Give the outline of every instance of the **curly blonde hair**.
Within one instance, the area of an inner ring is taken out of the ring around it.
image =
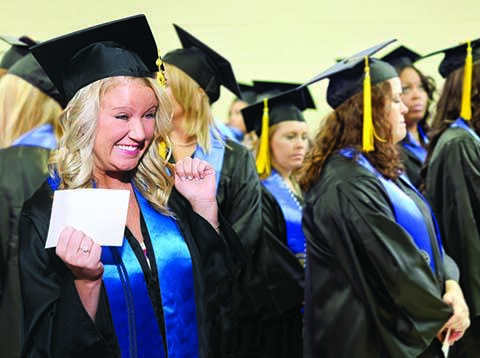
[[[62,111],[61,105],[53,99],[25,80],[15,75],[7,73],[2,78],[0,82],[0,148],[8,147],[19,137],[29,131],[44,124],[51,124],[54,130],[55,135],[59,138],[63,132],[58,119]]]
[[[59,187],[63,189],[88,188],[93,187],[94,179],[93,174],[94,166],[93,151],[100,103],[106,92],[121,81],[137,81],[152,89],[158,101],[158,105],[155,115],[155,129],[154,138],[139,162],[137,167],[130,174],[135,186],[150,203],[160,212],[168,214],[167,203],[173,184],[173,177],[169,174],[167,160],[161,156],[159,149],[160,143],[170,143],[167,135],[171,129],[171,106],[166,92],[151,78],[142,78],[118,76],[99,80],[79,90],[71,100],[60,118],[65,132],[59,143],[59,148],[54,154],[51,161],[51,171],[56,170],[61,182]]]

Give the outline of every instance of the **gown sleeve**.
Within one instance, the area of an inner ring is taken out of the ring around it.
[[[480,145],[466,134],[465,136],[457,137],[445,142],[436,152],[429,165],[426,180],[427,195],[437,216],[442,235],[442,239],[446,253],[451,256],[458,265],[460,273],[460,283],[472,316],[480,316],[480,235],[478,223],[480,222]]]
[[[96,321],[92,321],[85,309],[76,290],[72,273],[56,255],[54,248],[45,249],[45,243],[48,231],[52,191],[47,189],[44,185],[30,200],[25,203],[20,216],[19,233],[19,264],[21,293],[23,299],[24,339],[21,357],[119,357],[120,355],[106,294],[104,287],[102,287]]]
[[[331,348],[319,347],[338,340],[335,336],[341,332],[342,342],[336,349],[342,350],[346,347],[362,356],[362,352],[372,354],[372,346],[382,341],[382,348],[392,357],[404,356],[415,357],[425,350],[435,338],[436,334],[451,315],[451,310],[441,299],[443,283],[439,283],[407,232],[395,222],[392,210],[385,192],[375,177],[365,176],[343,181],[310,200],[304,215],[304,230],[308,241],[307,246],[308,286],[305,293],[311,307],[306,318],[306,330],[316,333],[308,338],[308,349],[314,356],[323,349],[334,349],[334,342]]]

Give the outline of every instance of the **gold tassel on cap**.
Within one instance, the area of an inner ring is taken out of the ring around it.
[[[363,127],[362,150],[365,152],[369,152],[374,150],[374,134],[372,114],[371,103],[371,87],[370,70],[369,65],[368,58],[366,55],[365,60],[365,74],[363,86],[364,92],[364,100],[363,109],[364,113],[363,120]]]
[[[262,179],[268,178],[271,174],[270,152],[269,149],[269,116],[268,99],[264,99],[264,105],[260,141],[256,157],[256,164],[257,172]]]
[[[165,69],[163,65],[163,61],[162,61],[160,56],[159,56],[156,62],[156,63],[158,67],[157,77],[157,81],[164,89],[166,86],[166,78],[164,73]]]
[[[460,116],[465,120],[470,120],[472,116],[471,105],[471,98],[472,76],[472,71],[473,63],[472,52],[471,41],[467,41],[467,53],[465,61],[464,74],[462,93],[462,97],[461,110]]]

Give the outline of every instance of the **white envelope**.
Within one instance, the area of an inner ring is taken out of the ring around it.
[[[60,233],[67,225],[83,232],[97,243],[103,246],[121,246],[123,242],[130,192],[126,190],[98,189],[72,189],[70,190],[59,190],[55,191],[48,235],[45,248],[56,247]]]

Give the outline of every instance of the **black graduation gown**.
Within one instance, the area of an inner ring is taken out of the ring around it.
[[[415,245],[409,234],[395,222],[393,210],[386,192],[377,177],[358,164],[338,154],[334,154],[326,162],[319,178],[313,187],[306,195],[306,205],[303,218],[304,232],[307,238],[307,263],[305,285],[305,348],[307,357],[416,357],[428,350],[422,357],[441,357],[435,336],[452,314],[451,309],[441,300],[444,281],[443,265],[439,265],[435,276]],[[415,195],[400,183],[402,189],[415,200]],[[434,230],[431,226],[430,231],[434,237]],[[437,254],[436,263],[440,260]]]
[[[0,344],[1,356],[7,358],[20,357],[20,290],[18,272],[18,220],[21,208],[25,199],[29,198],[42,183],[48,175],[47,165],[50,151],[44,148],[29,146],[15,146],[0,150],[0,288]]]
[[[44,249],[47,234],[52,203],[52,191],[46,182],[23,206],[20,220],[19,245],[20,279],[25,319],[25,338],[22,357],[119,357],[120,352],[111,316],[106,292],[103,285],[95,324],[90,318],[82,305],[75,287],[72,273],[56,255],[54,249]],[[167,204],[177,216],[178,224],[188,246],[192,259],[194,278],[199,346],[199,357],[205,358],[229,356],[232,348],[231,343],[235,318],[237,299],[229,295],[236,290],[237,277],[245,260],[243,250],[238,242],[238,238],[225,219],[219,215],[222,235],[218,235],[208,222],[194,212],[188,202],[174,189]],[[151,299],[159,290],[158,280],[147,279],[147,285]],[[149,236],[142,218],[142,230],[148,247]],[[155,312],[158,321],[161,321],[162,309],[156,305]],[[132,246],[138,257],[143,257],[141,251]],[[154,306],[159,300],[152,299]]]
[[[296,332],[291,320],[298,322],[300,311],[303,301],[303,280],[304,272],[302,267],[286,245],[286,233],[285,224],[281,210],[273,196],[262,186],[257,174],[251,152],[243,146],[231,140],[227,140],[217,193],[217,201],[221,212],[230,223],[238,235],[247,254],[248,264],[242,276],[244,291],[241,310],[241,319],[235,344],[238,357],[256,357],[295,358],[290,352],[298,347],[298,339],[294,336],[289,340],[283,340],[281,346],[278,335],[279,331],[285,332],[286,325]],[[277,350],[269,351],[280,346],[285,348],[279,356]],[[275,348],[267,343],[275,340],[279,343]]]
[[[460,271],[460,284],[470,311],[471,325],[464,337],[453,348],[458,348],[467,341],[472,333],[480,331],[480,174],[480,143],[471,134],[460,128],[449,128],[440,137],[431,156],[425,180],[427,196],[437,216],[442,234],[443,243],[446,251],[458,264]],[[471,341],[475,342],[476,348],[472,348],[469,356],[478,357],[480,346],[478,333],[474,333],[478,336],[471,337]]]
[[[405,167],[405,172],[408,177],[410,181],[417,189],[421,187],[422,181],[421,175],[420,173],[423,166],[423,162],[407,148],[399,143],[399,145],[402,155],[403,163]]]

